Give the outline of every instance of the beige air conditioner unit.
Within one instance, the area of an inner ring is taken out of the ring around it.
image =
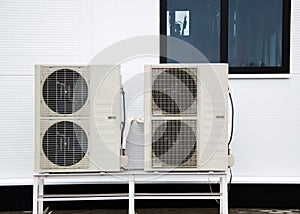
[[[82,172],[105,171],[120,171],[120,159],[121,141],[120,137],[121,121],[121,79],[119,66],[105,65],[74,66],[56,65],[36,65],[35,70],[35,164],[35,172]]]
[[[145,68],[145,133],[145,171],[167,171],[171,170],[182,171],[224,171],[228,168],[227,151],[227,102],[228,80],[228,64],[187,64],[183,65],[175,64],[166,64],[164,65],[146,65]]]

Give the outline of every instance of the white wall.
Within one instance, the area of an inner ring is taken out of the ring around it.
[[[24,1],[12,0],[1,0],[0,5],[0,127],[0,184],[21,183],[30,183],[33,171],[34,125],[34,64],[69,64],[88,63],[91,58],[104,48],[123,39],[143,35],[159,35],[159,0],[28,0]],[[236,156],[236,164],[233,169],[235,182],[285,182],[300,181],[300,134],[298,130],[300,126],[300,61],[296,59],[300,54],[300,18],[300,1],[293,0],[292,39],[292,74],[291,79],[271,80],[230,80],[234,98],[236,113],[235,135],[232,144],[232,149]],[[134,59],[124,64],[122,73],[125,81],[137,74],[143,72],[143,63],[158,63],[158,58],[147,58]],[[142,96],[135,103],[135,116],[143,116]],[[141,82],[134,87],[141,87]]]

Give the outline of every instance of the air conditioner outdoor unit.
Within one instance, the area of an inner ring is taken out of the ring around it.
[[[228,168],[227,151],[227,102],[228,80],[228,64],[187,64],[183,65],[175,64],[166,64],[164,65],[146,65],[145,70],[145,171],[167,171],[171,170],[182,171],[224,171]]]
[[[105,171],[120,171],[120,159],[121,141],[120,137],[121,121],[121,79],[119,66],[107,65],[71,66],[55,65],[36,65],[35,70],[35,134],[35,171],[39,173],[46,172],[82,172]]]

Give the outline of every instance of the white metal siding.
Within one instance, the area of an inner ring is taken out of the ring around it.
[[[296,176],[300,177],[300,158],[299,154],[300,150],[300,134],[299,130],[300,124],[300,75],[293,75],[291,79],[271,80],[231,80],[230,83],[232,89],[236,112],[235,128],[234,137],[232,144],[232,150],[236,156],[236,165],[233,167],[234,175],[244,177],[270,177],[284,176],[291,177]]]
[[[71,63],[77,60],[79,55],[78,44],[78,35],[79,31],[78,22],[78,1],[72,1],[64,0],[60,1],[56,0],[53,1],[49,0],[44,1],[40,0],[28,0],[24,1],[12,0],[5,0],[0,2],[0,75],[33,75],[33,65],[47,63]]]
[[[292,2],[292,9],[291,14],[292,12],[291,23],[291,65],[292,73],[297,74],[295,73],[300,74],[300,59],[299,61],[300,53],[300,1],[296,0],[291,0]]]
[[[34,144],[34,88],[34,76],[0,76],[0,119],[0,173],[0,178],[30,178],[33,172]]]

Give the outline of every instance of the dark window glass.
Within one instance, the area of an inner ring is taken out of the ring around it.
[[[160,63],[178,62],[183,63],[194,63],[209,62],[216,63],[220,62],[225,63],[229,63],[229,74],[290,74],[290,24],[291,0],[160,0],[160,30],[161,34],[178,38],[192,45],[203,54],[205,58],[193,57],[195,53],[189,54],[188,50],[182,50],[180,46],[176,46],[176,42],[172,43],[172,39],[162,39],[160,45],[161,54]],[[174,58],[178,61],[173,61],[169,58]]]
[[[282,66],[282,36],[283,22],[282,24],[283,16],[283,0],[229,0],[228,35],[228,62],[231,67],[275,67]]]
[[[194,46],[206,57],[209,62],[220,62],[220,0],[190,0],[186,1],[180,0],[167,0],[166,23],[166,35],[175,37],[180,39]],[[167,54],[176,52],[183,56],[187,54],[176,48],[176,45],[167,45]],[[167,62],[173,62],[169,58]]]

